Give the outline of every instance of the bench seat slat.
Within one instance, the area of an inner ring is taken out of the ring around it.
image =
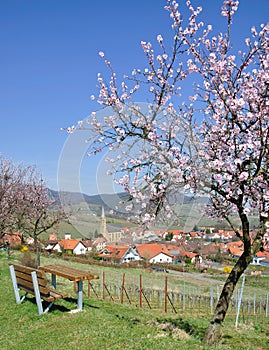
[[[18,288],[25,291],[26,292],[35,295],[33,285],[29,283],[21,283],[21,281],[18,281]],[[41,298],[47,301],[52,301],[50,290],[41,286],[39,286],[39,290],[40,292]],[[50,300],[47,300],[48,299]]]
[[[56,299],[54,300],[65,298],[66,298],[69,296],[65,293],[63,293],[56,290],[50,289],[49,291],[51,296],[54,298]]]

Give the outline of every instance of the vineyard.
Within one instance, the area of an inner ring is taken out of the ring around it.
[[[144,308],[169,313],[181,314],[185,312],[191,312],[200,316],[209,316],[213,312],[223,285],[214,281],[211,282],[206,279],[206,286],[203,282],[199,287],[196,280],[195,285],[189,282],[184,282],[180,284],[176,284],[173,278],[165,274],[155,275],[153,279],[145,278],[142,275],[136,276],[126,273],[120,274],[116,277],[103,271],[98,281],[90,282],[88,286],[88,296],[99,298],[113,302],[122,303],[128,303],[136,306],[142,309]],[[243,277],[242,282],[235,291],[229,311],[228,317],[234,318],[236,326],[240,322],[267,322],[269,310],[269,291],[250,292],[248,287],[244,291],[245,277]]]

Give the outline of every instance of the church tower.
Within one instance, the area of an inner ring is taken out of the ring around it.
[[[104,209],[103,205],[102,208],[101,220],[100,225],[100,234],[104,236],[103,237],[107,239],[108,238],[108,234],[107,230],[106,221]]]
[[[106,219],[103,205],[102,207],[102,210],[100,222],[100,233],[107,241],[111,242],[115,242],[119,241],[122,237],[122,231],[114,232],[108,232],[106,223]]]

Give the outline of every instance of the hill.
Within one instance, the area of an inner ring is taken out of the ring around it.
[[[132,224],[128,219],[129,214],[127,214],[124,208],[124,204],[128,199],[128,193],[124,192],[112,194],[101,194],[89,195],[77,192],[59,192],[54,190],[50,190],[51,195],[56,201],[55,205],[64,204],[70,208],[72,214],[68,224],[59,226],[65,232],[69,232],[75,235],[81,234],[85,237],[93,237],[98,233],[100,225],[100,219],[103,207],[105,211],[109,231],[117,231],[126,226],[130,227]],[[155,229],[182,229],[185,231],[191,231],[195,227],[214,227],[217,229],[224,229],[231,230],[226,222],[215,219],[211,219],[204,215],[204,210],[205,206],[208,202],[208,198],[204,197],[196,199],[179,193],[173,196],[173,200],[175,213],[173,217],[167,219],[164,214],[161,222],[156,222]],[[255,228],[257,221],[254,216],[251,220],[252,228]],[[241,225],[236,218],[234,220],[237,226]]]
[[[83,193],[75,192],[68,192],[66,191],[60,192],[53,190],[49,190],[52,196],[56,201],[55,205],[59,205],[61,203],[65,205],[69,205],[72,207],[82,206],[82,208],[94,211],[96,215],[101,215],[102,206],[106,212],[113,210],[119,215],[123,212],[125,214],[123,206],[121,203],[125,202],[128,198],[128,193],[125,192],[113,194],[104,194],[88,195]],[[87,206],[84,205],[87,204]]]
[[[71,192],[65,191],[61,192],[49,189],[51,195],[56,201],[56,205],[62,203],[73,206],[80,205],[84,202],[84,203],[88,204],[90,208],[99,209],[100,213],[103,205],[105,211],[114,210],[118,213],[125,213],[123,203],[127,201],[130,195],[126,192],[123,192],[111,194],[102,194],[88,195],[83,193],[77,192]],[[173,196],[173,202],[177,205],[191,205],[199,203],[204,204],[208,202],[208,198],[204,197],[198,199],[198,200],[186,195],[180,193]]]

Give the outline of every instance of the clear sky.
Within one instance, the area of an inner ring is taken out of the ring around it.
[[[161,34],[165,37],[170,30],[170,21],[168,13],[163,9],[165,0],[0,0],[0,116],[1,120],[0,137],[0,152],[7,158],[26,164],[35,164],[46,180],[49,187],[57,189],[57,180],[58,164],[61,166],[61,185],[67,190],[78,190],[77,184],[72,185],[72,176],[65,182],[63,178],[65,171],[62,160],[70,162],[66,172],[70,173],[74,168],[74,177],[80,177],[83,192],[94,194],[98,192],[112,192],[111,186],[103,186],[108,180],[104,179],[100,180],[103,171],[99,159],[88,158],[81,161],[86,150],[84,142],[85,135],[81,134],[80,140],[70,140],[68,135],[59,129],[72,125],[88,116],[98,106],[90,100],[90,95],[97,93],[96,87],[97,73],[106,71],[105,66],[97,52],[104,51],[117,72],[129,74],[133,68],[144,68],[145,59],[140,45],[140,40],[156,42],[156,35]],[[236,41],[248,35],[251,26],[267,22],[269,17],[269,0],[241,0],[239,10],[235,16],[236,29],[235,33]],[[200,4],[204,9],[203,15],[206,22],[218,27],[221,23],[220,10],[222,0],[194,0],[193,4]],[[99,179],[96,183],[96,173]]]

